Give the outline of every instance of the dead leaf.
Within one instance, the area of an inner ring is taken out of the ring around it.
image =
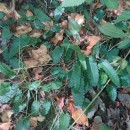
[[[34,31],[33,29],[30,35],[30,37],[33,37],[38,38],[43,34],[42,31],[34,29]]]
[[[7,122],[11,121],[11,116],[13,115],[13,111],[11,110],[4,110],[2,113],[2,114],[1,118],[2,122]]]
[[[61,98],[57,98],[57,103],[60,110],[62,110],[62,109],[64,106],[64,99],[66,98],[63,97]]]
[[[55,45],[60,44],[62,42],[63,38],[64,30],[62,30],[58,33],[56,33],[56,34],[51,40]]]
[[[6,122],[8,123],[0,123],[0,130],[10,130],[11,124],[11,122]]]
[[[53,21],[46,21],[48,22],[43,22],[44,28],[44,30],[49,31],[53,25]]]
[[[83,51],[85,55],[90,55],[92,51],[92,49],[96,44],[97,43],[101,40],[101,37],[97,36],[88,36],[87,38],[88,46],[87,46],[85,51]]]
[[[85,22],[85,19],[83,15],[76,13],[71,13],[71,16],[70,17],[76,21],[80,26]]]
[[[26,34],[32,31],[32,28],[28,25],[21,25],[16,27],[16,31],[15,35],[18,36],[24,34]]]
[[[5,4],[4,3],[0,3],[0,11],[6,14],[9,14],[10,12],[7,8]]]
[[[44,65],[48,63],[51,59],[50,55],[46,52],[48,52],[46,46],[42,44],[39,49],[35,50],[33,50],[29,51],[30,57],[30,59],[24,61],[24,63],[25,63],[27,67],[32,67],[40,65]]]
[[[12,108],[7,104],[3,104],[1,107],[2,112],[3,111],[6,110],[10,110]]]
[[[38,121],[37,117],[31,117],[30,120],[30,124],[32,127],[36,127],[38,122]]]
[[[42,72],[43,68],[44,67],[36,67],[38,68],[33,68],[34,79],[37,80],[41,80],[43,76]]]
[[[27,10],[26,15],[28,17],[29,17],[33,16],[33,13],[29,10]]]
[[[0,48],[0,54],[3,52]]]
[[[88,119],[87,116],[84,114],[82,116],[81,115],[83,112],[82,109],[78,109],[72,112],[72,117],[74,119],[75,122],[78,117],[79,119],[76,123],[80,125],[85,125],[85,126],[89,126],[89,122],[88,122]],[[81,117],[80,116],[81,116]],[[80,118],[79,117],[80,117]]]
[[[65,20],[60,23],[60,27],[63,29],[67,29],[68,27],[68,22],[69,21]]]

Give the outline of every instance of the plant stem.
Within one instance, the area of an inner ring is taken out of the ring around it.
[[[110,82],[110,78],[102,88],[93,99],[84,110],[80,115],[73,123],[67,130],[70,130],[81,117],[85,112],[87,109],[88,111],[88,109],[94,102],[97,98],[102,92],[109,83]]]

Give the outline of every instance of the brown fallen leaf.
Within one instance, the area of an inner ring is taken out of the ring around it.
[[[85,55],[90,55],[92,51],[92,49],[96,44],[97,43],[101,40],[101,37],[97,36],[88,36],[87,38],[88,46],[87,46],[85,51],[83,51]]]
[[[85,19],[83,15],[76,13],[71,13],[71,16],[70,17],[76,21],[80,26],[85,22]]]
[[[11,121],[11,116],[13,115],[13,111],[11,110],[4,110],[2,113],[2,114],[1,118],[2,122],[7,122]]]
[[[57,45],[61,44],[61,43],[63,39],[64,30],[59,31],[61,32],[55,34],[55,36],[50,40],[56,45],[59,44]]]
[[[60,23],[60,27],[63,29],[67,29],[68,27],[68,22],[69,21],[65,20]]]
[[[26,60],[24,60],[25,65],[28,67],[35,67],[39,65],[44,65],[48,63],[51,59],[50,54],[49,56],[48,51],[45,45],[42,44],[39,49],[35,50],[33,50],[29,51],[30,57],[30,59]]]
[[[0,54],[3,52],[0,48]]]
[[[33,13],[29,10],[27,10],[26,15],[28,17],[29,17],[33,16]]]
[[[5,4],[4,3],[0,3],[0,12],[2,12],[6,14],[9,14],[10,12],[7,8]]]
[[[83,113],[82,109],[78,109],[72,112],[72,117],[74,119],[75,122],[78,117],[80,119],[76,123],[80,125],[85,125],[85,126],[89,126],[89,122],[88,122],[88,119],[87,116],[84,114],[81,116],[81,114]],[[80,117],[80,118],[79,117]]]
[[[0,130],[10,130],[11,126],[11,122],[6,122],[8,123],[0,123]]]
[[[53,25],[53,21],[46,21],[48,22],[43,22],[44,28],[44,30],[49,31]]]
[[[38,121],[37,117],[31,117],[30,120],[30,126],[35,127],[37,126],[38,122]]]
[[[15,35],[18,36],[24,34],[26,34],[32,31],[32,30],[31,26],[27,25],[21,25],[16,27],[16,31]]]
[[[33,68],[34,79],[37,80],[41,80],[43,76],[42,72],[43,68],[44,67],[36,67],[38,68]]]
[[[59,109],[62,110],[63,106],[64,108],[64,103],[65,97],[57,98],[59,97],[56,98]]]
[[[34,29],[34,31],[33,29],[30,35],[30,37],[33,37],[38,38],[43,34],[42,31]]]

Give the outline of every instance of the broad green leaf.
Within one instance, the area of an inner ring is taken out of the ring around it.
[[[36,90],[40,85],[40,81],[35,81],[29,85],[29,90]]]
[[[127,20],[129,20],[130,18],[130,11],[123,11],[125,12],[121,13],[121,15],[119,15],[115,21],[115,24],[122,21]]]
[[[104,34],[108,36],[110,36],[114,38],[122,38],[126,36],[126,34],[120,29],[114,25],[109,23],[104,23],[106,24],[101,24],[103,25],[98,26],[99,30]]]
[[[49,83],[42,86],[42,89],[46,92],[50,92],[52,90],[56,90],[61,88],[62,86],[62,82],[58,81],[51,81],[53,82],[49,82]]]
[[[113,130],[113,129],[103,124],[100,124],[99,127],[100,127],[99,130]]]
[[[21,119],[18,123],[17,121],[16,128],[13,129],[16,130],[29,130],[30,124],[30,119],[28,118],[24,119]]]
[[[34,101],[33,102],[31,108],[32,117],[33,116],[37,116],[39,114],[40,106],[40,102],[36,100]]]
[[[52,51],[51,56],[54,64],[58,64],[61,59],[64,52],[64,48],[62,47],[56,46],[54,50]]]
[[[129,47],[130,47],[130,38],[126,38],[128,39],[125,39],[118,43],[118,48],[121,49],[125,49]]]
[[[70,0],[64,0],[62,3],[62,7],[69,7],[78,6],[85,2],[85,0],[74,0],[68,1]]]
[[[35,16],[36,14],[37,19],[41,20],[39,21],[43,23],[44,22],[50,21],[50,18],[44,13],[43,9],[38,8],[37,10],[35,7],[34,12]]]
[[[86,60],[87,66],[87,73],[89,81],[91,86],[97,86],[98,80],[99,80],[99,76],[98,67],[96,62],[94,58],[90,57],[89,56]]]
[[[92,0],[86,0],[87,3],[90,4],[94,1]]]
[[[9,28],[10,27],[6,28],[2,31],[2,40],[7,39],[5,40],[10,40],[11,36],[11,33]]]
[[[106,60],[102,60],[104,61],[100,61],[102,62],[98,64],[99,68],[102,68],[106,73],[114,84],[119,87],[120,87],[120,81],[118,76],[116,72],[109,62]]]
[[[45,100],[42,105],[42,108],[41,113],[43,116],[47,115],[51,107],[51,102],[46,100]]]
[[[14,113],[17,114],[23,110],[23,108],[24,110],[27,105],[28,104],[24,103],[18,104],[18,103],[14,105],[13,104],[12,110],[13,108]]]
[[[11,58],[17,54],[22,48],[28,45],[29,45],[30,38],[26,35],[21,35],[21,36],[14,39],[13,44],[12,44],[10,49],[9,52],[9,57]]]
[[[70,23],[69,28],[71,30],[79,31],[80,30],[80,26],[79,25],[74,19],[70,18],[69,19],[69,25]]]
[[[101,0],[102,3],[106,5],[108,9],[117,9],[118,7],[118,0]]]
[[[71,71],[69,77],[69,86],[76,91],[78,91],[80,87],[80,85],[81,81],[80,83],[81,79],[80,81],[81,75],[81,67],[79,65],[75,65]]]
[[[62,6],[58,6],[55,10],[54,12],[54,16],[56,20],[59,20],[60,18],[64,12],[64,8]]]
[[[2,103],[6,103],[14,97],[17,93],[18,89],[18,85],[17,84],[13,84],[11,87],[10,84],[6,83],[1,83],[0,86],[0,91],[1,89],[0,96],[0,105]]]
[[[16,75],[14,71],[10,69],[10,67],[3,63],[0,63],[0,72],[4,74],[6,76],[10,78],[12,78]]]
[[[88,69],[87,68],[85,56],[83,53],[79,52],[78,55],[79,60],[84,70]]]
[[[109,96],[112,101],[115,101],[117,97],[117,91],[115,87],[111,85],[108,85],[106,88],[107,92]]]
[[[61,130],[62,127],[62,130],[67,130],[68,126],[69,126],[70,120],[71,119],[69,114],[67,112],[66,114],[62,113],[59,118],[59,130]]]

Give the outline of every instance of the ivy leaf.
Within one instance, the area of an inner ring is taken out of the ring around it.
[[[112,86],[107,86],[106,89],[111,100],[114,101],[116,100],[117,96],[117,91],[115,87],[111,85]]]
[[[127,20],[129,20],[130,18],[130,11],[125,11],[120,15],[119,15],[115,21],[115,24],[122,21]]]
[[[36,90],[40,85],[40,81],[36,81],[32,83],[29,85],[29,90]]]
[[[40,102],[36,100],[34,101],[33,102],[31,108],[32,117],[33,116],[37,116],[39,114],[40,106]]]
[[[78,6],[85,2],[85,0],[74,0],[68,1],[70,0],[64,0],[62,3],[62,7],[69,7]]]
[[[114,25],[109,23],[104,23],[106,24],[101,24],[103,25],[98,26],[99,30],[104,34],[108,36],[110,36],[114,38],[122,38],[126,36],[126,34],[120,29]]]
[[[130,38],[126,38],[128,39],[125,39],[118,43],[118,48],[121,49],[125,49],[129,47],[130,47]]]
[[[16,124],[16,128],[13,130],[28,130],[30,126],[30,122],[29,118],[23,119],[23,118]]]
[[[54,64],[58,64],[64,52],[64,48],[62,47],[56,46],[54,50],[53,50],[51,54],[52,58]]]
[[[100,124],[99,128],[100,126],[100,130],[114,130],[112,128],[105,126],[107,125],[101,124]]]
[[[16,75],[14,71],[9,68],[10,67],[3,63],[0,63],[0,72],[4,74],[6,76],[10,78],[12,78]]]
[[[89,81],[91,86],[97,86],[99,78],[98,66],[97,65],[96,61],[93,59],[95,58],[89,57],[86,59],[87,67],[87,73]]]
[[[62,130],[67,130],[68,126],[69,126],[70,120],[71,119],[69,114],[67,112],[66,114],[62,113],[59,118],[59,128],[61,129],[62,127]]]
[[[103,60],[102,62],[98,64],[99,68],[102,68],[106,73],[114,84],[119,87],[120,85],[120,81],[118,76],[116,72],[109,62],[107,60]]]
[[[43,116],[47,115],[51,107],[51,102],[49,101],[44,101],[42,105],[42,111],[41,112]]]

